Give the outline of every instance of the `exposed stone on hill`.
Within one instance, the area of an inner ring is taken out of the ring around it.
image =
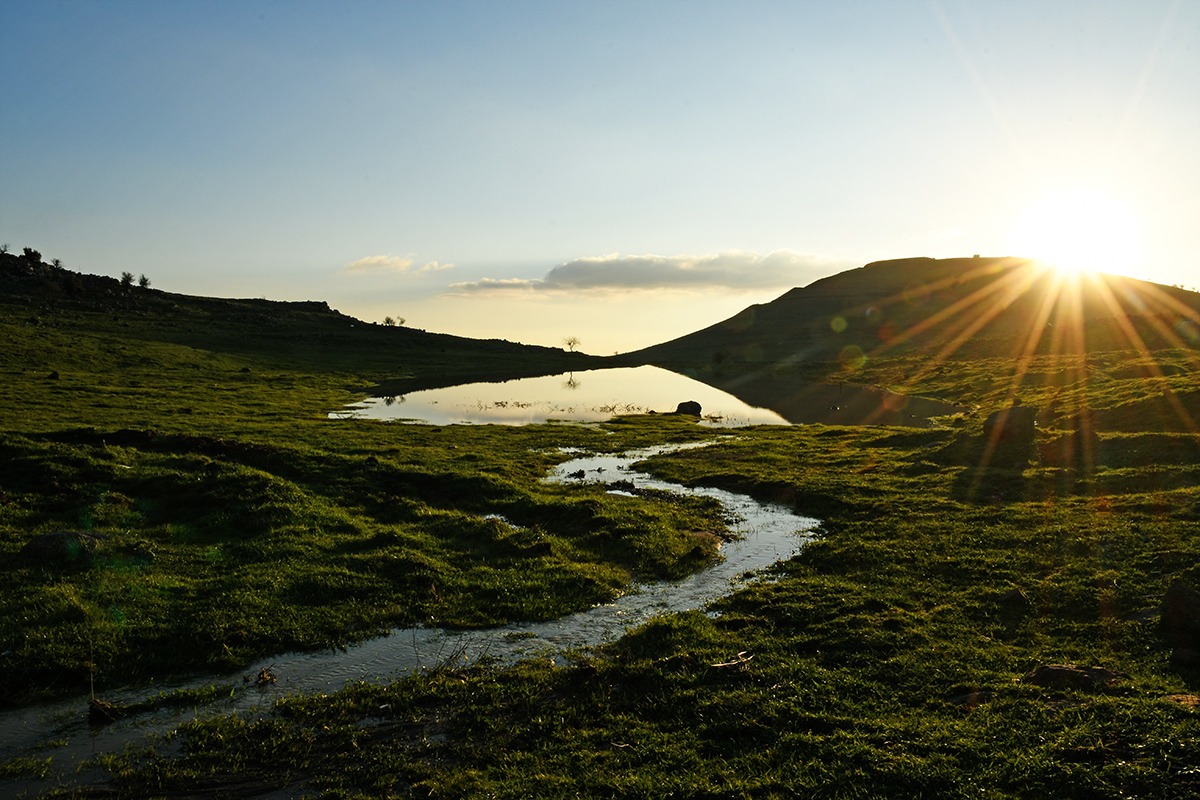
[[[47,566],[86,563],[100,548],[103,537],[96,534],[79,531],[58,531],[39,535],[25,544],[20,551],[21,557],[36,564]]]
[[[1017,587],[1013,587],[1000,596],[999,601],[999,607],[1002,613],[1011,617],[1019,617],[1024,615],[1030,609],[1030,603],[1026,595],[1023,590]]]
[[[1168,588],[1161,605],[1160,623],[1165,642],[1172,648],[1171,663],[1172,668],[1186,670],[1200,670],[1200,593],[1177,578]]]
[[[987,417],[983,427],[984,435],[1001,444],[1024,444],[1031,443],[1036,432],[1036,409],[1028,407],[1024,407],[1014,404],[1013,406],[994,412]]]
[[[1177,578],[1169,587],[1162,601],[1160,618],[1164,635],[1168,643],[1173,646],[1200,649],[1200,593]]]
[[[1036,409],[1015,404],[1013,406],[994,412],[987,417],[983,426],[983,435],[986,447],[993,464],[1000,466],[1010,465],[1016,467],[1024,465],[1034,453],[1034,444],[1036,433]]]
[[[1021,681],[1046,688],[1063,689],[1094,690],[1108,686],[1124,675],[1102,667],[1082,667],[1064,664],[1049,664],[1038,666],[1023,676]]]

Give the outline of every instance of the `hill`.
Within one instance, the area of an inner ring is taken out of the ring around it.
[[[979,384],[957,385],[938,376],[968,370],[962,365],[995,358],[1030,365],[1037,359],[1062,365],[1102,353],[1144,354],[1170,348],[1196,349],[1200,344],[1200,295],[1182,289],[1106,274],[1067,275],[1026,259],[973,257],[949,259],[913,258],[876,262],[790,290],[770,303],[752,306],[713,326],[622,357],[680,371],[735,394],[750,403],[775,409],[793,422],[882,422],[908,424],[955,410],[953,404],[979,400]],[[1041,369],[1021,372],[1022,378],[994,399],[1003,404],[1042,373]],[[1143,366],[1142,373],[1155,377],[1157,368]],[[1055,374],[1050,383],[1062,387],[1063,375]],[[886,374],[876,371],[883,360],[890,365]]]
[[[1065,276],[1027,259],[974,257],[950,259],[914,258],[875,262],[793,289],[768,304],[750,306],[729,319],[699,331],[632,354],[660,365],[729,373],[768,365],[838,360],[845,348],[858,348],[866,354],[932,352],[948,349],[948,355],[969,358],[1020,355],[1028,350],[1035,353],[1123,349],[1142,341],[1150,349],[1200,343],[1193,329],[1190,338],[1175,328],[1178,321],[1200,317],[1200,294],[1115,275]]]
[[[422,384],[446,385],[467,380],[504,379],[586,368],[597,360],[587,355],[499,340],[479,340],[404,327],[373,324],[342,314],[323,301],[286,302],[263,299],[227,299],[176,294],[105,276],[83,274],[44,262],[35,250],[24,254],[0,253],[0,323],[40,330],[111,338],[110,356],[125,343],[144,358],[147,352],[164,344],[231,359],[247,370],[266,365],[262,355],[268,352],[270,365],[324,373],[374,373],[393,384],[391,394],[411,390],[407,383],[419,374]],[[87,350],[35,348],[20,355],[9,351],[14,367],[65,373],[76,367],[91,369],[102,364],[80,362],[100,355]],[[23,338],[15,334],[9,338],[14,344]],[[111,370],[124,362],[110,361]]]

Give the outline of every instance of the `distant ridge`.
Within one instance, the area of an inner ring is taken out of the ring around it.
[[[603,363],[603,359],[578,352],[495,339],[483,340],[431,332],[401,325],[385,325],[359,320],[331,308],[325,300],[281,301],[262,299],[204,297],[173,293],[106,276],[85,274],[43,261],[39,252],[28,249],[24,254],[0,253],[0,322],[8,320],[31,326],[105,330],[105,334],[143,341],[163,341],[207,351],[252,356],[269,349],[273,357],[324,371],[342,371],[348,364],[370,369],[392,394],[476,380],[502,380],[592,368]]]
[[[619,357],[627,363],[648,363],[677,371],[731,393],[751,405],[773,409],[792,423],[923,425],[966,409],[938,399],[912,396],[906,390],[872,385],[858,374],[866,364],[898,357],[906,360],[909,375],[933,369],[952,369],[954,361],[999,358],[1015,363],[1023,357],[1053,354],[1075,357],[1102,351],[1150,351],[1168,348],[1200,349],[1200,294],[1115,275],[1060,273],[1028,258],[977,257],[948,259],[910,258],[875,262],[790,290],[770,303],[754,305],[725,320],[691,334]]]
[[[1018,355],[1032,341],[1038,353],[1053,348],[1074,352],[1131,347],[1131,334],[1153,349],[1200,343],[1179,326],[1200,314],[1200,294],[1115,275],[1088,274],[1075,281],[1026,258],[976,257],[947,259],[911,258],[875,262],[822,279],[804,287],[791,289],[770,303],[751,306],[728,319],[688,335],[625,355],[630,360],[694,372],[735,374],[773,364],[797,364],[837,361],[848,347],[866,353],[947,352],[973,358]]]

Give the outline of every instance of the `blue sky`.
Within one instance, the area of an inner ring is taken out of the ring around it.
[[[590,353],[632,349],[689,332],[825,275],[881,258],[983,254],[1041,256],[1012,248],[1064,246],[1045,237],[1122,235],[1122,263],[1101,265],[1161,283],[1198,285],[1200,270],[1200,3],[1193,0],[726,2],[184,2],[5,2],[0,6],[0,239],[15,249],[29,245],[81,272],[145,274],[163,290],[221,296],[320,299],[365,320],[397,315],[424,329],[553,345],[575,335]],[[1103,199],[1112,216],[1060,223],[1032,238],[1012,238],[1019,219],[1054,217],[1054,197],[1078,197],[1081,190]]]

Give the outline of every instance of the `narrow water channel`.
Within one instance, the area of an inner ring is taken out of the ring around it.
[[[217,685],[235,686],[228,699],[197,709],[159,711],[123,719],[101,728],[89,727],[86,695],[0,713],[0,761],[16,757],[54,758],[54,781],[69,779],[83,761],[165,732],[200,714],[226,713],[264,707],[285,694],[333,692],[354,681],[387,681],[447,663],[473,663],[486,656],[508,664],[528,657],[549,657],[568,649],[605,643],[659,614],[702,608],[752,578],[754,572],[795,555],[817,525],[817,520],[798,516],[783,506],[760,503],[745,495],[712,488],[692,488],[664,481],[634,470],[635,463],[655,455],[707,443],[651,448],[617,455],[581,456],[559,465],[546,479],[559,482],[588,481],[712,497],[722,504],[738,538],[722,546],[723,561],[681,580],[641,584],[615,602],[547,622],[514,624],[486,630],[454,631],[431,628],[396,629],[388,635],[334,651],[286,654],[263,660],[278,678],[272,685],[246,687],[242,680],[260,667],[233,674],[206,674],[135,689],[104,692],[106,701],[128,705],[161,692]],[[53,782],[10,782],[11,788],[35,794]],[[0,778],[0,796],[7,794]]]

